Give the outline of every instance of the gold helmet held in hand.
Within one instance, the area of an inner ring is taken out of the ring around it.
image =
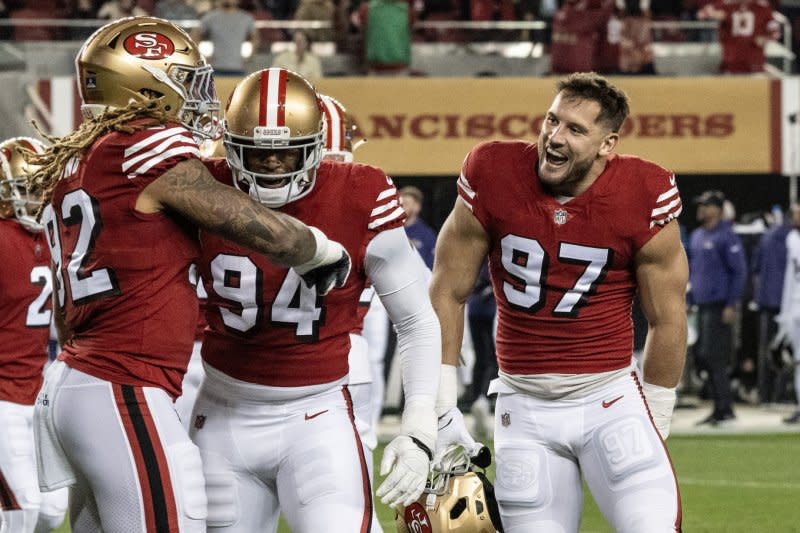
[[[469,456],[461,446],[454,446],[445,453],[440,466],[433,469],[428,485],[421,497],[415,502],[397,511],[396,522],[398,533],[503,533],[497,502],[494,496],[494,490],[484,473],[476,470]],[[487,468],[491,460],[488,448],[484,448],[475,460]]]
[[[124,108],[133,102],[158,99],[166,111],[200,137],[213,137],[220,106],[216,96],[212,67],[208,65],[194,42],[187,33],[170,22],[154,17],[131,17],[112,22],[98,29],[83,45],[76,58],[76,71],[83,112],[88,117],[100,115],[106,108]]]

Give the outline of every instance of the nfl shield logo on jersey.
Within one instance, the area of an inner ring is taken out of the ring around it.
[[[562,225],[566,223],[567,219],[567,214],[566,210],[562,209],[556,209],[553,214],[553,219],[556,225]]]
[[[508,412],[504,412],[501,416],[501,423],[503,427],[507,427],[510,425],[511,421],[510,413]]]

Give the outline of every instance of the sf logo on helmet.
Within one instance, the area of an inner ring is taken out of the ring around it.
[[[124,42],[124,47],[127,52],[134,56],[139,58],[156,60],[168,57],[174,53],[175,47],[173,42],[167,37],[162,34],[154,32],[139,32],[127,37]]]
[[[427,514],[420,503],[415,502],[405,509],[404,517],[406,524],[409,529],[410,533],[432,533],[431,525]]]

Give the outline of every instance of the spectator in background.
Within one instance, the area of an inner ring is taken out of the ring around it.
[[[735,418],[728,369],[732,355],[733,336],[732,329],[737,314],[736,310],[741,300],[746,279],[746,265],[743,247],[739,238],[733,231],[731,224],[722,220],[725,197],[721,191],[705,191],[697,200],[697,218],[701,226],[691,233],[689,247],[690,289],[687,300],[689,304],[698,306],[698,338],[694,352],[698,369],[707,370],[714,403],[713,412],[699,423],[715,425]]]
[[[154,10],[154,16],[172,21],[179,20],[194,20],[198,18],[198,13],[196,9],[185,0],[159,0],[156,4]]]
[[[597,36],[598,44],[596,50],[596,56],[594,60],[594,69],[598,72],[606,75],[619,73],[621,35],[622,29],[622,21],[616,0],[594,0],[591,5],[594,9],[593,16],[597,18],[599,30]]]
[[[798,406],[795,412],[790,417],[783,419],[786,424],[800,424],[800,204],[794,204],[791,209],[791,218],[793,228],[786,238],[787,256],[780,313],[778,317],[779,327],[786,332],[792,345],[795,365],[794,370],[795,393]]]
[[[467,315],[475,356],[474,365],[472,371],[472,381],[465,399],[474,417],[476,428],[481,435],[491,435],[493,423],[491,412],[492,408],[488,399],[487,394],[490,381],[498,376],[498,365],[495,352],[494,329],[494,321],[496,313],[496,304],[489,272],[488,262],[484,262],[474,288],[468,299],[467,306]]]
[[[361,29],[364,40],[365,57],[369,74],[374,75],[400,75],[408,73],[411,62],[411,29],[415,16],[413,11],[406,0],[369,0],[361,5],[354,19],[354,24]]]
[[[147,11],[136,5],[136,0],[110,0],[101,6],[97,13],[97,19],[116,20],[132,16],[144,16],[148,15]]]
[[[433,267],[434,252],[436,241],[436,232],[426,223],[419,216],[423,203],[424,197],[422,192],[419,188],[412,186],[407,186],[400,189],[399,194],[402,207],[406,213],[405,230],[408,237],[423,259],[429,270]]]
[[[620,58],[619,71],[624,74],[656,74],[653,63],[652,34],[652,28],[649,8],[650,0],[619,0],[618,5],[622,4],[621,21]]]
[[[239,0],[220,0],[215,8],[203,15],[200,21],[200,27],[193,30],[192,37],[195,41],[209,40],[213,45],[213,51],[210,60],[216,75],[229,76],[241,76],[245,74],[244,61],[244,56],[248,57],[257,49],[258,41],[254,17],[249,13],[239,8]]]
[[[4,41],[12,39],[12,27],[5,25],[0,27],[0,40]],[[0,1],[0,20],[5,20],[9,19],[10,15],[9,9],[7,3],[1,0]]]
[[[598,2],[591,3],[587,0],[565,0],[564,4],[556,13],[553,19],[551,46],[551,73],[556,74],[566,74],[576,72],[586,72],[595,70],[595,60],[598,54],[598,41],[601,31],[608,20],[598,16],[598,10],[591,7]]]
[[[763,404],[775,402],[780,391],[775,390],[776,370],[769,345],[777,332],[778,325],[775,319],[780,310],[784,276],[787,257],[786,238],[792,226],[780,220],[773,220],[772,226],[765,231],[760,240],[753,256],[752,270],[754,278],[755,300],[759,313],[759,332],[757,373],[759,400]],[[776,211],[780,214],[780,208]]]
[[[720,24],[719,31],[719,38],[722,49],[722,60],[719,72],[733,74],[764,72],[765,58],[764,48],[768,40],[778,38],[780,34],[780,16],[765,0],[719,0],[707,5],[698,11],[698,18],[703,19],[718,20]]]
[[[77,0],[74,5],[70,14],[70,18],[81,20],[89,20],[98,18],[99,1],[94,0]],[[96,28],[86,27],[70,27],[68,31],[70,40],[84,40],[90,36],[94,32]]]
[[[511,21],[515,20],[514,3],[510,0],[470,0],[470,14],[471,20],[476,22],[499,21]],[[475,40],[484,40],[489,41],[505,39],[513,34],[499,30],[481,30],[475,36]]]
[[[281,67],[296,72],[313,84],[315,84],[323,75],[320,59],[310,51],[311,41],[308,34],[302,30],[296,30],[293,34],[293,48],[285,51],[276,56],[272,63],[272,67]]]
[[[336,7],[332,0],[301,0],[292,18],[296,21],[316,21],[316,20],[329,22],[333,26],[336,13]],[[332,26],[331,28],[309,30],[309,37],[315,41],[333,41],[335,37]]]

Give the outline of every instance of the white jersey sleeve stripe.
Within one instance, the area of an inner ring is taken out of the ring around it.
[[[177,155],[184,154],[192,154],[199,158],[200,154],[199,149],[195,146],[180,146],[171,149],[156,157],[154,157],[148,160],[129,175],[129,178],[146,172],[163,161]]]
[[[475,192],[470,188],[469,184],[465,178],[463,174],[458,179],[458,186],[471,201],[475,196]]]
[[[457,184],[462,190],[470,199],[474,198],[476,194],[470,186],[462,172],[459,178]]]
[[[368,229],[374,229],[386,223],[399,218],[404,215],[404,211],[402,207],[398,207],[389,214],[383,217],[375,219],[368,224]]]
[[[674,187],[667,191],[668,192],[663,193],[656,199],[656,203],[660,203],[674,196],[678,195],[678,187]]]
[[[668,204],[664,206],[653,209],[651,213],[651,218],[654,218],[661,214],[666,213],[672,210],[677,206],[681,206],[681,202],[680,198],[676,198]]]
[[[374,217],[379,215],[389,210],[398,205],[397,200],[393,200],[386,204],[379,206],[372,210],[370,217]]]
[[[672,220],[678,217],[682,211],[682,206],[676,210],[668,213],[667,215],[660,218],[651,218],[650,226],[651,228],[655,225],[663,226]]]
[[[383,191],[377,196],[376,201],[377,202],[379,202],[393,195],[397,192],[397,189],[394,187],[389,188],[391,189],[387,189]]]
[[[127,158],[152,144],[160,141],[165,138],[175,135],[183,135],[188,142],[193,142],[193,140],[186,129],[182,127],[174,127],[158,131],[160,132],[149,136],[135,144],[127,148],[124,153],[124,157]]]
[[[177,135],[166,139],[161,143],[147,151],[141,153],[134,157],[124,159],[122,167],[122,172],[127,172],[132,167],[140,162],[164,152],[169,147],[175,144],[189,145],[190,146],[196,147],[196,144],[188,142],[185,136]]]

